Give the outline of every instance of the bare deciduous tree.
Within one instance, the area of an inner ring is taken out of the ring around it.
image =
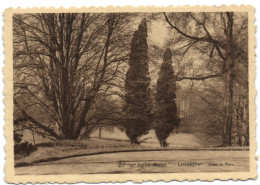
[[[239,58],[244,58],[243,63],[247,63],[247,15],[242,13],[225,12],[217,13],[188,13],[164,13],[164,17],[170,28],[178,34],[178,37],[173,38],[174,42],[170,44],[177,44],[182,47],[175,48],[176,54],[180,54],[183,58],[188,51],[193,49],[199,51],[202,57],[205,56],[209,56],[206,65],[210,65],[212,62],[215,69],[215,73],[206,74],[201,72],[196,73],[191,76],[182,76],[178,78],[178,81],[185,80],[204,80],[217,77],[224,77],[224,89],[225,99],[224,103],[225,111],[225,125],[223,129],[223,146],[231,146],[233,114],[233,91],[234,77],[236,72],[234,68],[235,64],[239,62]]]
[[[81,132],[82,128],[88,126],[86,121],[90,110],[97,97],[104,95],[113,88],[113,84],[117,84],[117,80],[124,62],[128,59],[129,45],[130,37],[132,33],[130,25],[132,21],[130,14],[97,14],[93,13],[71,14],[62,14],[17,14],[13,16],[14,34],[14,87],[15,91],[14,102],[16,106],[20,109],[24,116],[34,124],[49,133],[53,137],[57,139],[77,139]],[[50,117],[53,122],[47,123],[43,123],[39,120],[29,111],[28,107],[34,107],[34,109],[40,109]],[[21,102],[18,97],[26,94],[30,96],[27,101]],[[55,130],[55,123],[60,133]]]

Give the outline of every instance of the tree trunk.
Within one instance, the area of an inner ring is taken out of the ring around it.
[[[227,20],[226,39],[227,47],[227,51],[225,65],[225,116],[225,122],[223,136],[223,146],[231,146],[232,144],[232,136],[233,108],[233,86],[234,74],[233,67],[234,63],[233,36],[233,12],[227,12],[226,15],[228,19]]]
[[[33,146],[35,146],[35,137],[33,129],[30,131],[32,132],[33,140]]]
[[[138,144],[139,146],[140,143],[137,138],[138,137],[132,137],[134,138],[130,138],[131,145],[132,144]]]
[[[90,140],[90,136],[91,132],[89,131],[88,130],[87,126],[86,126],[82,128],[80,134],[76,139],[81,140]]]
[[[224,125],[223,146],[231,146],[232,134],[232,126],[233,118],[232,120],[233,110],[233,75],[232,71],[228,71],[226,74],[225,79],[226,77],[225,82],[225,118],[226,124]]]
[[[91,107],[92,103],[92,102],[94,99],[94,97],[92,96],[87,98],[86,98],[83,110],[81,114],[81,115],[78,126],[77,127],[74,131],[73,136],[76,140],[78,138],[84,126],[86,126],[85,123],[85,121],[87,114]]]
[[[99,134],[98,138],[101,139],[102,128],[103,127],[99,126]]]

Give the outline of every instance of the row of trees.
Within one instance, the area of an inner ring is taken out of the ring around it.
[[[172,65],[172,56],[171,51],[168,47],[164,53],[163,62],[161,66],[157,83],[156,104],[156,110],[152,115],[152,104],[153,106],[150,90],[150,82],[151,80],[149,75],[147,33],[147,26],[146,19],[143,19],[137,30],[134,34],[131,45],[131,50],[129,62],[129,68],[126,75],[125,86],[126,93],[125,98],[126,103],[124,109],[125,115],[126,113],[124,124],[126,129],[126,133],[132,143],[139,143],[139,139],[142,135],[147,134],[150,129],[154,128],[161,146],[166,147],[167,145],[166,140],[175,127],[173,126],[178,126],[179,122],[177,115],[177,109],[175,101],[176,97],[175,93],[176,89],[175,85],[176,81]]]
[[[239,122],[247,120],[248,110],[248,80],[247,15],[243,13],[226,12],[212,13],[160,13],[145,15],[149,20],[143,19],[137,30],[133,31],[136,23],[139,18],[139,14],[129,13],[120,13],[98,14],[94,13],[72,14],[17,14],[13,16],[14,74],[14,102],[15,106],[14,121],[17,130],[31,128],[39,134],[55,139],[75,139],[87,137],[96,126],[110,124],[124,128],[132,143],[139,143],[140,136],[147,133],[153,127],[161,145],[166,146],[166,139],[170,133],[180,122],[177,116],[176,99],[176,91],[181,91],[180,86],[188,86],[193,88],[197,82],[202,82],[203,86],[197,84],[196,89],[205,101],[220,94],[224,99],[220,101],[221,118],[221,128],[216,128],[221,137],[223,146],[231,145],[233,127]],[[164,22],[169,29],[167,40],[164,47],[148,47],[147,38],[148,34],[147,23],[160,20]],[[157,85],[151,90],[151,83],[148,67],[155,64],[148,61],[158,61],[156,72],[158,76]],[[201,93],[216,82],[222,84],[209,93]],[[163,59],[162,65],[158,62]],[[149,59],[148,55],[154,57]]]

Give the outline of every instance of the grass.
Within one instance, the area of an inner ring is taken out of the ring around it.
[[[37,146],[37,150],[33,152],[28,156],[22,157],[18,155],[15,156],[15,166],[22,166],[40,162],[73,156],[87,155],[88,154],[108,152],[125,151],[131,151],[136,150],[147,149],[149,148],[144,146],[138,145],[133,145],[126,141],[111,140],[101,139],[91,139],[90,141],[84,140],[69,140],[55,141],[46,143],[42,143],[35,145]]]
[[[15,155],[15,167],[35,165],[37,163],[53,161],[66,158],[83,156],[88,155],[92,155],[108,153],[124,152],[145,151],[156,151],[161,150],[159,151],[172,150],[189,150],[187,151],[196,150],[216,150],[214,151],[223,150],[248,150],[248,147],[191,147],[180,147],[172,146],[165,148],[148,146],[142,145],[144,144],[138,145],[133,145],[128,142],[130,141],[121,140],[103,139],[99,139],[93,138],[90,140],[70,140],[54,141],[45,143],[41,143],[37,144],[37,150],[33,152],[28,156],[19,157]]]

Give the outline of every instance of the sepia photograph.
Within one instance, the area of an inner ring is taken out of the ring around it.
[[[254,87],[250,86],[249,59],[250,36],[249,31],[249,8],[244,11],[220,11],[168,11],[108,11],[98,12],[92,11],[68,12],[14,11],[10,14],[10,39],[4,41],[11,45],[10,90],[11,122],[6,123],[11,130],[8,133],[12,161],[11,166],[16,177],[31,176],[65,175],[108,174],[131,174],[196,173],[218,173],[237,172],[250,174],[255,165],[254,152],[255,142],[254,137],[254,106],[250,109],[250,101],[255,98],[249,94]]]

